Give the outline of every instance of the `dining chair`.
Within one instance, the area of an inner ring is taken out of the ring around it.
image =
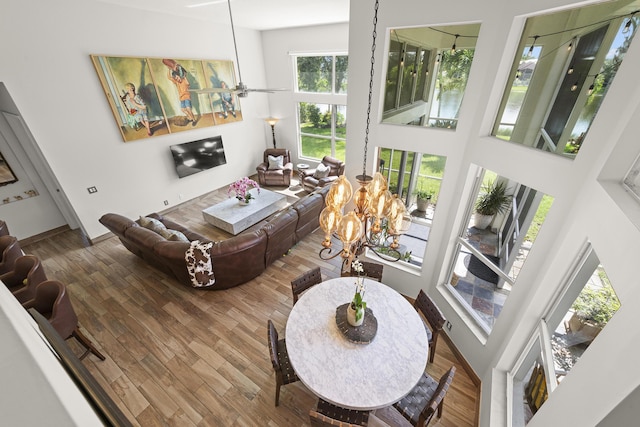
[[[6,235],[4,236],[0,236],[0,274],[3,274],[13,270],[15,260],[24,255],[17,238],[14,236]]]
[[[25,255],[16,259],[13,270],[0,275],[0,279],[13,294],[14,296],[21,304],[31,299],[33,299],[37,285],[47,280],[45,272],[39,259],[32,255]]]
[[[362,265],[363,269],[363,276],[382,282],[382,278],[384,265],[376,263],[364,261],[359,261]],[[351,265],[350,271],[349,269],[346,274],[342,274],[342,276],[358,276],[358,272],[355,271]]]
[[[369,411],[362,411],[343,408],[332,404],[321,399],[319,399],[315,410],[311,409],[309,415],[312,427],[334,426],[347,427],[364,426],[368,426]]]
[[[291,285],[293,297],[293,305],[297,302],[300,294],[311,287],[322,282],[320,267],[316,267],[300,275],[291,281]]]
[[[48,280],[41,283],[36,286],[34,298],[22,304],[25,309],[33,308],[48,320],[52,326],[64,340],[74,337],[87,350],[78,358],[81,360],[91,352],[102,360],[105,360],[105,356],[101,354],[93,344],[80,330],[77,316],[74,310],[70,299],[65,287],[61,282],[53,280]]]
[[[288,357],[285,339],[279,340],[277,331],[272,321],[269,318],[268,323],[268,341],[271,360],[276,376],[275,406],[279,405],[280,386],[295,382],[300,380],[295,373]]]
[[[444,399],[455,374],[456,369],[453,365],[441,378],[439,383],[426,373],[424,373],[416,386],[402,399],[393,405],[413,426],[426,427],[437,411],[437,417],[441,418],[443,410]]]
[[[420,291],[414,303],[414,307],[424,316],[428,324],[427,331],[429,346],[429,362],[433,362],[438,338],[440,331],[443,329],[446,319],[441,311],[433,301],[422,289]]]

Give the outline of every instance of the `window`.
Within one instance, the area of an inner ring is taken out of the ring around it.
[[[593,341],[620,307],[620,303],[604,269],[593,250],[588,247],[575,268],[565,287],[566,291],[558,297],[547,314],[541,321],[533,337],[510,376],[512,393],[511,418],[513,426],[524,426],[532,418],[553,392],[557,386],[570,372]]]
[[[454,129],[457,127],[458,116],[463,97],[470,71],[474,53],[474,49],[459,49],[452,53],[450,50],[444,50],[440,52],[437,61],[438,70],[434,95],[429,117],[428,126],[441,128]]]
[[[553,201],[551,197],[488,170],[480,169],[475,181],[472,195],[467,208],[468,213],[458,236],[450,276],[451,289],[462,305],[486,332],[490,333],[513,286],[516,286],[517,277],[534,243]],[[490,192],[494,200],[501,189],[504,202],[500,209],[492,200],[484,204],[484,209],[479,209],[479,202]]]
[[[532,48],[526,47],[524,51],[512,84],[500,121],[497,124],[497,129],[494,135],[505,140],[510,140],[516,123],[520,114],[524,100],[538,60],[540,58],[541,48],[537,46]]]
[[[294,96],[297,104],[299,131],[298,137],[300,157],[319,160],[328,155],[344,161],[345,157],[347,115],[346,109],[347,75],[348,57],[344,55],[334,55],[312,56],[295,56],[296,76],[296,92]]]
[[[326,154],[344,161],[345,157],[346,135],[346,106],[342,105],[335,105],[308,103],[302,102],[298,104],[298,112],[300,127],[300,132],[301,156],[316,159],[322,159]]]
[[[400,237],[401,253],[407,256],[402,260],[421,267],[426,249],[429,234],[437,202],[447,157],[385,148],[380,148],[379,153],[379,170],[387,180],[390,192],[399,196],[404,202],[412,218],[412,222],[408,231]],[[425,196],[426,203],[418,202],[418,192]]]
[[[330,94],[333,93],[347,94],[347,77],[348,57],[343,55],[341,56],[332,55],[332,56],[296,56],[297,82],[297,92],[326,93]]]

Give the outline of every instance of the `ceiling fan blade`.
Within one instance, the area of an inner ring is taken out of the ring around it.
[[[192,92],[198,94],[203,94],[222,93],[224,92],[229,93],[233,93],[238,92],[234,89],[230,88],[204,88],[202,89],[189,89],[189,92]]]
[[[246,88],[247,92],[257,92],[272,93],[282,91],[287,91],[287,89],[279,88],[270,88],[262,89]]]

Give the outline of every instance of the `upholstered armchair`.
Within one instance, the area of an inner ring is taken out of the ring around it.
[[[338,159],[329,156],[325,156],[319,165],[315,168],[303,170],[300,173],[303,188],[308,191],[314,191],[315,189],[323,187],[331,183],[344,173],[345,163]]]
[[[293,168],[290,158],[290,154],[288,149],[279,149],[276,148],[264,150],[263,163],[257,166],[258,183],[262,186],[289,186],[292,174]]]

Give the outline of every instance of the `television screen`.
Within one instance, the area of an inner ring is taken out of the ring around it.
[[[209,138],[170,146],[171,151],[179,178],[194,174],[220,165],[226,164],[226,160],[221,135]]]

